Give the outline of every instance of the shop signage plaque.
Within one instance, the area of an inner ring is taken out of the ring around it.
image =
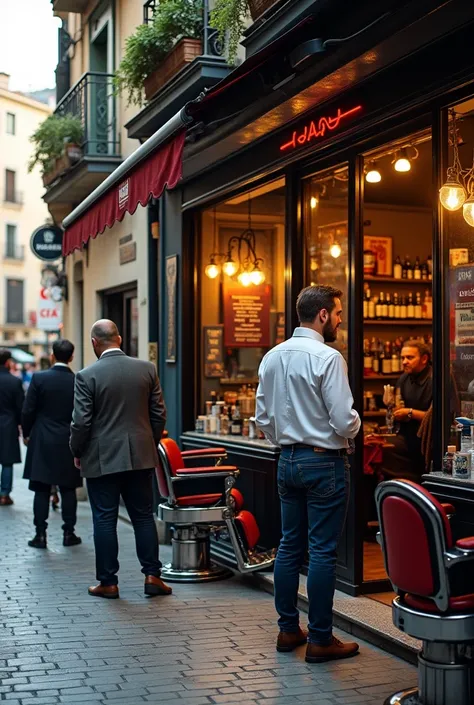
[[[223,334],[225,328],[221,325],[207,326],[203,328],[204,352],[204,375],[208,378],[219,378],[224,376]]]
[[[43,225],[38,228],[32,233],[30,241],[30,246],[33,253],[36,257],[44,261],[53,262],[62,256],[63,230],[56,226]]]
[[[280,151],[283,152],[291,151],[317,140],[324,138],[328,132],[332,132],[338,130],[342,123],[346,121],[352,116],[360,112],[362,108],[361,104],[347,110],[339,108],[331,115],[324,115],[310,121],[303,125],[298,129],[293,131],[291,138],[286,142],[280,145]]]
[[[224,295],[224,321],[225,325],[224,342],[227,347],[270,347],[270,285],[265,285],[248,287],[238,286],[230,286],[225,288]]]

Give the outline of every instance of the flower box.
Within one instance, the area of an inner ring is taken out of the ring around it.
[[[202,55],[202,42],[200,39],[182,38],[167,55],[163,61],[151,75],[145,79],[144,84],[145,96],[147,100],[151,100],[166,83],[167,83],[188,64],[192,62],[197,57]]]

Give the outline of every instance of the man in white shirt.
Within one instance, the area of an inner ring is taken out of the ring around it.
[[[281,504],[282,536],[275,565],[274,579],[276,608],[279,615],[278,651],[290,651],[307,641],[306,662],[318,662],[349,657],[359,652],[357,643],[343,643],[332,635],[332,610],[335,586],[335,573],[338,543],[344,524],[349,493],[349,464],[347,458],[347,448],[360,429],[360,418],[353,408],[353,397],[348,383],[346,362],[339,352],[325,344],[335,342],[342,318],[341,291],[327,286],[312,286],[301,290],[296,305],[300,326],[295,329],[293,337],[269,351],[260,364],[256,420],[267,439],[281,447],[278,475],[278,485]],[[300,569],[304,559],[308,541],[310,561],[307,584],[309,606],[309,633],[300,629],[297,602]]]

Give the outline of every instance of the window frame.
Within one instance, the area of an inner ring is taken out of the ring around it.
[[[16,203],[16,171],[12,169],[5,168],[5,189],[4,193],[5,201],[9,203]],[[12,184],[13,188],[9,191],[9,180],[8,175],[13,174],[12,180]]]
[[[5,323],[8,325],[25,325],[25,280],[17,277],[5,277]],[[21,285],[22,293],[22,303],[21,320],[11,320],[10,312],[9,299],[9,283],[13,281]]]
[[[13,136],[16,136],[16,114],[8,111],[6,113],[6,134]],[[9,128],[11,125],[12,129],[10,130]]]

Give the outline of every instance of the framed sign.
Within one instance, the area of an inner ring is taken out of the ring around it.
[[[177,360],[176,321],[177,303],[177,285],[178,263],[178,255],[166,256],[166,290],[167,312],[167,344],[166,363],[174,364]]]
[[[223,335],[224,329],[223,325],[216,325],[214,326],[206,326],[203,328],[204,360],[204,376],[207,378],[220,378],[224,376],[224,363],[223,340]]]
[[[265,284],[246,288],[244,286],[228,285],[224,287],[224,310],[225,338],[224,342],[226,347],[270,347],[270,314],[271,292],[269,285]]]
[[[376,258],[376,272],[377,276],[387,276],[391,277],[393,274],[393,252],[392,237],[386,236],[378,236],[364,235],[364,249],[372,250],[375,254]]]

